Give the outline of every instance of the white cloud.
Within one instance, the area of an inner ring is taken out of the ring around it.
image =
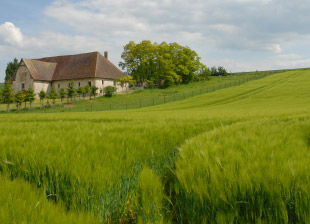
[[[48,17],[55,19],[72,27],[80,33],[91,33],[94,35],[100,36],[104,39],[114,39],[122,43],[126,41],[139,39],[163,40],[169,36],[174,36],[177,40],[180,33],[188,34],[192,34],[193,38],[193,44],[197,39],[197,34],[205,39],[198,38],[204,44],[208,43],[219,49],[258,51],[267,51],[278,54],[282,52],[281,44],[285,42],[295,41],[291,34],[295,34],[301,38],[305,35],[310,34],[305,28],[310,21],[307,15],[307,9],[310,9],[310,4],[306,4],[307,0],[297,0],[294,4],[294,10],[292,10],[292,3],[288,0],[228,0],[222,1],[210,0],[206,1],[202,0],[122,0],[118,1],[102,0],[82,0],[77,2],[70,0],[57,0],[53,4],[46,8],[45,13]],[[297,17],[294,11],[298,11],[299,16]],[[188,38],[184,38],[184,42],[188,42]],[[289,23],[286,18],[290,18]],[[287,39],[282,37],[287,35]]]
[[[292,53],[290,54],[282,54],[277,56],[278,59],[281,60],[292,60],[301,59],[302,57],[301,55]]]
[[[19,28],[15,27],[16,26],[12,23],[10,22],[6,22],[0,25],[0,44],[3,43],[1,44],[19,45],[19,46],[22,45],[23,37],[23,36]]]
[[[16,27],[13,23],[5,23],[5,29],[1,29],[3,25],[0,26],[0,37],[3,40],[2,45],[0,41],[0,58],[5,58],[10,57],[10,60],[15,57],[22,58],[36,58],[50,56],[79,53],[83,52],[100,51],[102,52],[107,49],[111,48],[111,43],[102,40],[96,37],[91,37],[83,35],[69,35],[58,32],[46,31],[42,31],[38,36],[34,37],[23,35],[20,29]],[[8,28],[12,31],[10,35],[2,36],[2,31]],[[4,38],[11,38],[7,39]]]
[[[272,52],[277,53],[281,53],[282,51],[281,46],[280,48],[280,44],[270,44],[272,45],[268,45],[264,48]]]

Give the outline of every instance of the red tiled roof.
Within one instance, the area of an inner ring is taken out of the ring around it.
[[[34,80],[47,81],[72,80],[75,79],[92,78],[113,79],[117,79],[123,76],[124,73],[98,52],[91,52],[82,54],[61,56],[51,57],[36,59],[22,59],[25,63]]]

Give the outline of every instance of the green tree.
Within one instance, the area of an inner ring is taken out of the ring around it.
[[[38,94],[38,95],[40,99],[41,107],[43,106],[43,101],[46,97],[46,92],[42,89]]]
[[[112,97],[112,95],[116,92],[116,88],[113,86],[108,86],[104,88],[104,92],[106,97]]]
[[[72,102],[72,98],[76,96],[76,91],[74,86],[74,82],[71,82],[68,87],[67,90],[67,95],[69,99],[70,97]]]
[[[64,88],[60,88],[59,93],[59,95],[60,97],[62,103],[64,98],[65,98],[66,94],[66,92]]]
[[[97,94],[98,86],[97,88],[94,84],[92,87],[91,85],[91,96],[94,96],[94,99]]]
[[[28,98],[27,97],[28,93],[26,91],[22,91],[24,95],[24,104],[25,102],[24,110],[26,110],[26,103],[28,102]]]
[[[120,85],[122,89],[123,92],[123,88],[126,87],[126,92],[127,94],[129,85],[133,85],[135,81],[131,76],[124,76],[120,78],[119,81]]]
[[[91,90],[89,85],[86,85],[83,89],[83,96],[85,96],[85,95],[90,93],[91,91]]]
[[[83,90],[82,87],[78,87],[78,89],[76,91],[79,97],[80,100],[80,96],[83,94]]]
[[[210,73],[211,71],[211,76],[219,76],[219,74],[217,69],[214,65],[212,68],[211,66],[211,70]]]
[[[118,64],[123,68],[121,69],[126,69],[128,74],[139,83],[144,85],[148,81],[152,81],[155,85],[166,87],[179,82],[187,83],[196,79],[199,74],[200,69],[204,66],[200,61],[200,58],[196,52],[187,47],[182,46],[176,43],[167,44],[165,41],[160,44],[154,43],[152,45],[151,41],[143,41],[137,44],[133,41],[131,41],[126,45],[124,46],[124,50],[121,56],[123,61]]]
[[[28,101],[30,105],[30,109],[31,108],[33,101],[34,103],[35,98],[35,94],[33,89],[31,88],[29,88],[27,92],[27,101]]]
[[[219,66],[217,70],[218,70],[218,75],[223,76],[227,76],[228,74],[226,70],[223,66]]]
[[[10,104],[13,102],[14,98],[13,89],[11,84],[7,81],[4,86],[1,92],[1,95],[3,103],[7,104],[7,112],[11,111],[10,110]]]
[[[178,76],[179,76],[181,81],[184,83],[188,83],[195,79],[198,72],[199,72],[200,68],[204,66],[200,61],[200,58],[196,52],[187,47],[182,46],[176,43],[170,43],[169,46],[173,63],[174,67],[175,66],[174,70]]]
[[[1,95],[3,95],[2,91],[3,93],[3,89],[1,87],[0,89],[0,103],[3,103],[3,96]]]
[[[51,99],[53,104],[54,105],[58,96],[57,92],[54,86],[53,87],[52,85],[51,90],[49,94],[49,99]]]
[[[122,68],[127,70],[127,73],[131,75],[139,83],[143,83],[154,75],[155,69],[154,59],[155,55],[156,47],[157,43],[153,44],[149,40],[145,40],[140,43],[136,44],[134,41],[130,41],[127,45],[124,46],[124,50],[121,56],[124,61],[119,63]]]
[[[6,73],[5,80],[6,81],[7,81],[12,77],[14,76],[18,68],[19,64],[18,59],[16,58],[14,58],[13,61],[8,63],[7,66],[5,73]]]
[[[202,80],[208,80],[210,75],[211,75],[211,73],[209,69],[205,66],[205,67],[200,69],[199,79]]]
[[[20,107],[23,102],[24,102],[25,96],[23,91],[18,91],[15,95],[14,99],[16,103],[17,107],[17,112],[21,111],[20,110]]]

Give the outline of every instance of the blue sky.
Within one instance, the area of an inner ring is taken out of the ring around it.
[[[138,42],[143,40],[174,42],[189,46],[199,54],[202,62],[209,66],[224,66],[229,71],[237,72],[255,70],[310,67],[310,31],[309,27],[310,21],[308,14],[310,10],[310,2],[306,0],[192,0],[120,0],[116,1],[106,0],[47,0],[43,1],[35,0],[0,0],[0,83],[4,78],[6,64],[14,58],[34,58],[97,51],[101,52],[108,51],[110,59],[114,64],[118,65],[123,46],[131,40]]]

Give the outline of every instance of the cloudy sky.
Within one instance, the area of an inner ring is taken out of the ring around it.
[[[207,66],[222,65],[229,71],[237,72],[255,70],[290,68],[303,67],[310,67],[310,0],[161,0],[32,0],[0,0],[0,83],[4,78],[6,64],[14,58],[35,58],[95,51],[103,52],[107,50],[111,61],[118,66],[123,46],[131,40],[138,42],[145,40],[150,40],[154,42],[176,42],[190,47],[196,51]]]

